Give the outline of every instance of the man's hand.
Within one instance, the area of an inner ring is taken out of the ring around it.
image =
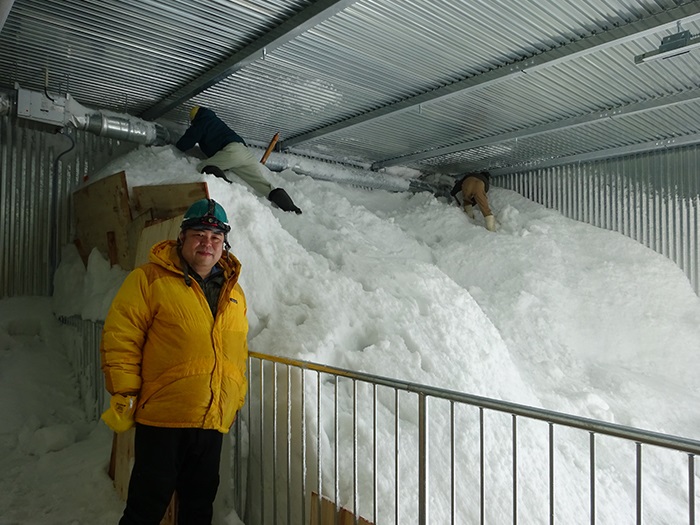
[[[134,395],[126,395],[116,394],[111,397],[110,403],[110,407],[101,415],[101,419],[113,430],[118,433],[123,432],[131,428],[134,424],[134,414],[136,407],[137,397]]]

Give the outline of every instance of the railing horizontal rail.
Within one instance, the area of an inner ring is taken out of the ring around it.
[[[305,361],[253,352],[249,352],[251,357],[315,371],[367,382],[434,397],[539,420],[546,422],[629,440],[645,444],[668,448],[695,455],[700,455],[700,441],[687,438],[633,428],[626,426],[519,404],[439,388],[426,385],[369,374]]]

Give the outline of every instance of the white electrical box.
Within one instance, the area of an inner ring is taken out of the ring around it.
[[[20,88],[17,88],[18,95],[17,100],[17,113],[19,117],[42,122],[59,126],[63,126],[65,117],[65,105],[66,101],[65,97],[55,95],[52,101],[46,94],[39,92],[35,92]]]

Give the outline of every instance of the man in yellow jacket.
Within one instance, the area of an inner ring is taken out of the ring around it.
[[[211,524],[219,478],[219,466],[223,434],[228,432],[245,400],[246,390],[247,336],[246,299],[238,282],[241,264],[228,250],[227,234],[230,230],[226,213],[220,205],[211,199],[203,199],[194,203],[185,214],[177,240],[160,242],[151,249],[148,263],[137,268],[128,275],[113,302],[105,321],[101,345],[102,367],[112,401],[103,418],[115,431],[124,431],[135,423],[135,462],[131,476],[126,507],[120,525],[160,523],[175,490],[178,494],[178,517],[181,524]]]

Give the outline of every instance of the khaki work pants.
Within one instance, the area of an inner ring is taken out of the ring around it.
[[[484,182],[478,178],[474,177],[467,177],[462,184],[462,188],[463,204],[465,208],[472,205],[472,200],[475,200],[484,217],[492,215],[486,194]]]
[[[255,158],[251,151],[244,144],[237,142],[233,142],[228,144],[214,155],[207,159],[200,162],[197,166],[197,169],[200,173],[204,167],[212,165],[224,170],[230,170],[238,177],[249,185],[257,192],[261,195],[267,197],[270,192],[273,188],[271,184],[264,179],[261,173],[259,160]]]

